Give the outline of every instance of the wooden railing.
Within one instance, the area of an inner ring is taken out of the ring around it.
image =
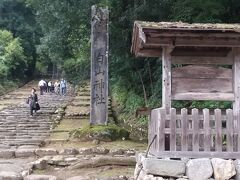
[[[169,157],[176,158],[187,157],[191,158],[208,157],[237,158],[240,156],[240,125],[239,120],[234,119],[233,113],[232,109],[224,110],[216,109],[211,114],[209,109],[198,110],[198,109],[187,110],[182,108],[180,113],[176,113],[176,109],[172,108],[168,114],[167,114],[165,109],[161,108],[152,110],[151,115],[151,119],[149,123],[149,142],[154,141],[150,149],[150,153],[159,157]]]

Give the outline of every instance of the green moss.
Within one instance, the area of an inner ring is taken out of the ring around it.
[[[115,125],[98,125],[92,126],[88,125],[80,129],[74,130],[70,132],[70,136],[80,139],[84,141],[88,141],[90,140],[97,139],[103,141],[113,141],[119,139],[128,139],[129,137],[129,132],[126,130],[122,128]]]

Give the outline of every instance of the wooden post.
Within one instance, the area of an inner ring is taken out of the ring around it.
[[[181,151],[186,151],[188,150],[187,139],[188,122],[187,114],[187,110],[188,109],[184,108],[182,109],[181,110],[181,125],[182,123],[181,129],[182,133],[181,131]]]
[[[238,132],[238,152],[240,149],[240,141],[239,143],[240,137],[239,131],[240,127],[240,48],[233,48],[233,80],[234,98],[233,109],[234,127],[234,131],[237,132]]]
[[[209,109],[205,109],[207,108],[203,109],[204,126],[204,151],[210,151],[211,149],[211,143],[212,145],[211,138],[211,131],[210,122],[210,118]]]
[[[108,43],[108,28],[109,12],[107,9],[99,8],[95,6],[92,6],[92,18],[91,27],[92,25],[91,34],[91,107],[90,120],[90,124],[107,124],[108,110]]]
[[[222,120],[221,111],[220,109],[216,109],[214,110],[215,118],[215,129],[216,133],[215,131],[216,135],[215,146],[215,151],[220,152],[222,151]]]
[[[166,109],[166,113],[168,114],[170,113],[171,105],[171,53],[173,49],[172,47],[163,47],[162,56],[162,91],[162,107]]]
[[[198,150],[199,152],[199,133],[200,135],[199,131],[200,127],[199,126],[199,116],[198,116],[199,114],[198,109],[194,108],[193,110],[192,108],[193,125],[193,151],[197,152]]]
[[[227,122],[227,138],[226,136],[227,140],[227,151],[229,152],[233,152],[233,133],[234,135],[233,126],[233,114],[232,109],[227,109],[226,112],[227,120],[226,124]]]

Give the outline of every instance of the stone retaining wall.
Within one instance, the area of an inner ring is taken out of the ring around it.
[[[134,175],[135,179],[140,180],[199,180],[227,180],[231,179],[240,180],[240,160],[227,160],[218,158],[214,158],[210,159],[209,158],[191,159],[172,160],[170,159],[159,159],[155,157],[151,156],[145,157],[145,154],[137,154],[136,160],[137,162]]]
[[[79,148],[81,149],[69,148],[59,150],[52,148],[40,148],[33,146],[22,146],[24,147],[20,147],[17,149],[1,149],[0,152],[0,158],[8,159],[12,158],[16,158],[35,157],[39,157],[57,155],[97,155],[121,155],[132,156],[136,155],[134,150],[124,149],[117,149],[97,148]]]

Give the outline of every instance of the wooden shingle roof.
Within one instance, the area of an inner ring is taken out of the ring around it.
[[[161,56],[161,48],[165,46],[182,47],[217,47],[215,48],[222,47],[230,48],[233,47],[240,47],[240,24],[203,24],[199,23],[191,24],[179,22],[151,22],[137,21],[134,23],[132,43],[132,47],[131,51],[137,56],[154,57]]]

